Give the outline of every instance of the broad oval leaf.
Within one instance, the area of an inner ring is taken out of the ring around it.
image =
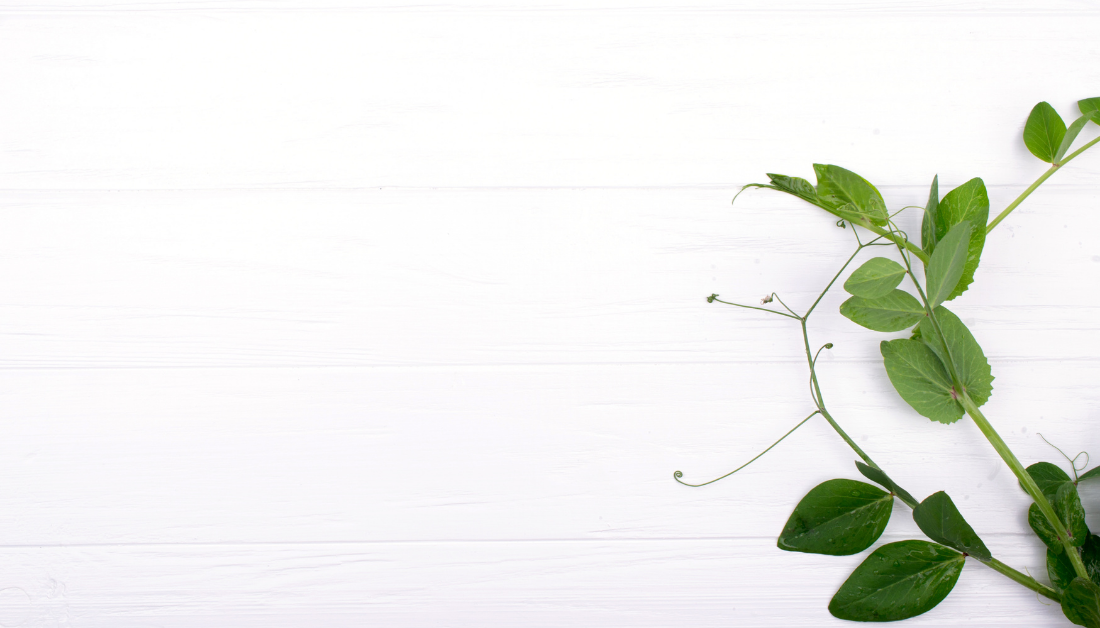
[[[932,420],[947,424],[957,421],[963,414],[963,409],[953,395],[953,387],[943,364],[932,350],[920,340],[898,339],[880,343],[880,349],[889,379],[901,397],[920,414]]]
[[[1100,477],[1100,467],[1096,467],[1083,474],[1078,477],[1078,482],[1083,481],[1087,479],[1092,479]]]
[[[1100,586],[1084,578],[1077,577],[1072,582],[1069,587],[1064,590],[1061,603],[1062,609],[1067,618],[1075,624],[1091,628],[1100,628]]]
[[[1081,547],[1089,537],[1089,531],[1085,521],[1085,513],[1075,486],[1071,481],[1060,484],[1050,502],[1069,535],[1069,542],[1075,547]],[[1039,539],[1056,555],[1064,549],[1063,541],[1054,528],[1036,504],[1031,504],[1028,513],[1028,523]]]
[[[926,541],[908,540],[885,545],[875,550],[849,577],[830,601],[829,610],[836,618],[855,621],[896,621],[922,614],[933,608],[949,594],[957,581],[965,562],[963,555],[947,547]]]
[[[965,325],[954,313],[942,306],[937,306],[933,312],[947,343],[957,374],[964,389],[978,406],[982,405],[991,397],[993,377],[989,363],[981,348]],[[919,324],[920,337],[936,354],[946,366],[948,359],[948,353],[930,318],[925,317]]]
[[[963,293],[972,282],[984,247],[989,210],[989,199],[984,183],[980,178],[974,178],[944,195],[939,201],[935,215],[935,229],[932,244],[937,248],[939,241],[943,239],[952,227],[964,221],[970,221],[973,227],[967,254],[967,260],[962,277],[957,285],[946,300],[951,300]],[[927,253],[934,253],[934,249],[924,247]]]
[[[868,479],[881,485],[896,495],[904,502],[911,505],[917,504],[917,501],[906,491],[898,485],[881,470],[869,466],[860,461],[855,461],[858,471]]]
[[[892,510],[893,496],[872,485],[852,480],[834,479],[825,482],[812,489],[798,504],[784,527],[777,544],[782,550],[832,555],[851,555],[870,547],[885,529]]]
[[[1037,104],[1032,110],[1026,122],[1023,134],[1023,140],[1029,151],[1039,159],[1051,164],[1060,145],[1066,132],[1066,126],[1063,120],[1050,104],[1044,101]]]
[[[844,289],[852,295],[867,298],[876,298],[884,296],[890,293],[900,284],[906,273],[906,269],[896,262],[887,258],[876,257],[867,261],[854,271],[844,284]]]
[[[1078,101],[1079,109],[1082,114],[1096,113],[1100,113],[1100,97],[1096,97],[1092,98],[1089,98]],[[1100,124],[1100,119],[1093,118],[1093,122]]]
[[[1064,524],[1070,536],[1070,541],[1075,548],[1082,546],[1090,534],[1085,520],[1086,516],[1076,486],[1072,483],[1063,483],[1057,490],[1052,503],[1056,513]]]
[[[968,251],[973,225],[968,221],[962,221],[951,228],[948,232],[937,244],[926,267],[926,293],[929,305],[934,308],[947,299],[957,286],[965,270],[968,257]]]
[[[1061,591],[1068,588],[1073,579],[1077,577],[1073,566],[1065,552],[1055,552],[1047,550],[1047,571],[1052,584],[1056,590]],[[1081,549],[1081,559],[1091,580],[1096,584],[1100,584],[1100,537],[1090,534]]]
[[[1055,464],[1047,462],[1039,462],[1028,466],[1026,470],[1038,486],[1041,492],[1049,498],[1053,498],[1062,484],[1072,481],[1068,474]]]
[[[923,500],[913,511],[913,517],[919,528],[932,540],[974,557],[983,562],[989,562],[992,558],[991,553],[969,524],[965,520],[949,496],[942,490]]]
[[[895,289],[886,295],[872,299],[856,296],[851,297],[840,306],[840,314],[862,326],[876,331],[887,332],[901,331],[914,325],[924,316],[925,310],[919,301],[907,292],[899,289]]]
[[[1038,538],[1046,545],[1049,551],[1058,554],[1064,552],[1064,546],[1060,538],[1047,518],[1042,512],[1037,504],[1032,503],[1028,511],[1028,521],[1029,525]]]
[[[814,164],[813,166],[818,180],[817,191],[818,198],[823,202],[836,208],[850,203],[858,215],[869,220],[874,224],[884,226],[887,221],[886,205],[881,195],[875,187],[856,173],[834,165]]]
[[[923,249],[930,254],[934,251],[938,239],[937,230],[937,220],[939,200],[938,183],[938,175],[935,175],[931,186],[922,221],[922,240],[921,244]]]

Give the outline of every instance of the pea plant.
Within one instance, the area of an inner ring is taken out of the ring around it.
[[[1035,156],[1051,167],[992,220],[985,183],[976,177],[940,196],[938,178],[933,179],[926,205],[889,212],[880,192],[863,177],[838,166],[813,164],[817,185],[798,177],[768,173],[769,183],[752,183],[741,188],[765,188],[787,193],[832,214],[855,234],[856,249],[804,314],[796,312],[773,292],[758,306],[724,301],[715,293],[706,300],[790,318],[800,324],[809,374],[809,391],[814,410],[794,428],[750,462],[715,480],[689,485],[678,470],[673,477],[684,486],[703,486],[725,478],[751,463],[816,415],[822,417],[857,454],[856,469],[868,482],[846,479],[830,479],[813,488],[796,506],[778,537],[780,550],[842,556],[860,553],[873,545],[887,527],[896,498],[910,508],[916,524],[928,538],[889,543],[876,548],[849,576],[829,602],[828,609],[834,617],[855,621],[897,621],[928,612],[951,593],[969,557],[1039,595],[1059,603],[1066,617],[1077,625],[1100,628],[1100,537],[1089,532],[1077,485],[1100,477],[1100,466],[1080,475],[1074,460],[1069,461],[1073,477],[1051,462],[1038,462],[1025,468],[980,409],[993,394],[991,367],[981,347],[963,322],[943,304],[962,295],[973,282],[988,234],[1055,172],[1100,141],[1100,136],[1069,152],[1087,123],[1100,124],[1100,97],[1078,101],[1081,115],[1068,126],[1051,105],[1042,101],[1031,110],[1023,134],[1024,145]],[[841,285],[851,295],[840,307],[840,315],[874,332],[909,332],[908,337],[883,340],[879,346],[887,377],[902,399],[919,414],[938,423],[951,424],[968,415],[1032,499],[1027,519],[1038,540],[1045,544],[1048,585],[996,559],[947,494],[941,490],[918,502],[852,440],[826,406],[816,367],[818,356],[830,343],[813,352],[806,322],[863,249],[884,250],[890,257],[872,257],[850,273]],[[895,216],[906,209],[923,209],[919,241],[896,226]]]

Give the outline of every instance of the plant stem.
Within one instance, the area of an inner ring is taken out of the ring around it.
[[[1068,533],[1048,501],[1029,474],[967,394],[955,367],[949,343],[928,300],[914,274],[908,257],[899,245],[899,251],[912,281],[924,306],[926,313],[947,354],[947,368],[951,377],[955,395],[965,410],[972,418],[990,443],[1010,468],[1050,522],[1061,539],[1078,576],[1088,579],[1083,563],[1075,547],[1071,545]],[[1015,580],[1020,581],[1007,572],[1001,571]],[[1005,569],[1011,569],[1002,563]]]
[[[986,438],[1009,467],[1049,521],[1058,537],[1063,540],[1064,547],[1077,575],[1083,578],[1090,579],[1076,547],[1071,544],[1070,537],[1065,527],[1050,503],[1029,474],[970,397],[963,391],[958,399]]]
[[[1061,602],[1061,597],[1055,590],[1039,582],[1027,575],[1018,571],[998,560],[994,558],[987,562],[979,561],[994,570],[1002,574],[1016,582],[1056,602]]]
[[[1024,200],[1047,179],[1051,176],[1061,167],[1092,146],[1100,142],[1100,137],[1097,137],[1069,155],[1064,158],[1061,162],[1054,164],[1018,197],[1004,210],[990,222],[986,229],[987,235],[995,227],[1006,217]]]
[[[877,226],[864,219],[857,223],[860,226],[903,247],[908,250],[925,264],[929,261],[929,255],[922,249],[906,239],[900,238],[890,231]]]

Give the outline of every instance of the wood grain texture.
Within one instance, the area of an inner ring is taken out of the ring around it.
[[[804,175],[813,161],[842,164],[881,184],[927,185],[936,171],[947,184],[981,174],[991,185],[1028,183],[1035,167],[1017,137],[1031,105],[1046,98],[1065,112],[1082,87],[1100,82],[1100,69],[1084,60],[1097,57],[1100,13],[1071,14],[905,12],[892,17],[839,13],[613,10],[594,12],[567,5],[554,11],[491,10],[172,11],[6,14],[0,48],[0,78],[8,95],[0,112],[0,187],[12,189],[449,186],[729,186],[754,180],[762,169]],[[1095,170],[1076,167],[1058,175],[1058,184],[1097,185]],[[1050,70],[1052,50],[1068,61]]]
[[[800,336],[792,321],[705,302],[709,293],[752,304],[773,290],[804,310],[852,250],[851,233],[814,208],[769,191],[735,192],[770,170],[809,177],[814,160],[851,167],[878,184],[891,208],[923,203],[934,174],[945,191],[975,176],[984,176],[996,212],[1044,170],[1018,139],[1031,105],[1048,99],[1066,116],[1098,81],[1097,7],[1090,2],[737,2],[383,3],[375,2],[6,0],[0,7],[0,503],[0,625],[45,627],[352,626],[834,626],[826,602],[858,560],[779,552],[774,541],[795,502],[821,480],[857,476],[853,453],[818,419],[740,475],[700,490],[673,482],[712,479],[755,455],[810,412]],[[987,414],[1023,461],[1059,460],[1038,433],[1072,453],[1100,450],[1098,328],[1100,157],[1088,153],[1056,176],[990,235],[974,288],[952,305],[990,356],[996,381]],[[827,295],[810,327],[814,344],[835,343],[818,363],[831,408],[855,439],[917,497],[946,489],[996,557],[1042,577],[1044,556],[1026,525],[1027,498],[971,422],[934,426],[905,407],[882,372],[879,339],[838,316],[841,291]],[[972,561],[951,598],[911,626],[1065,626],[1061,612]],[[898,504],[884,542],[920,535],[906,507]],[[1100,487],[1082,487],[1085,509],[1100,513]],[[907,211],[900,224],[914,233],[920,216]]]

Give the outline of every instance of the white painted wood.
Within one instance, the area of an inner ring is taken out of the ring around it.
[[[175,10],[171,2],[164,11],[4,12],[0,78],[7,95],[0,110],[0,186],[10,189],[449,186],[729,186],[758,178],[762,170],[806,174],[812,161],[844,164],[877,183],[926,185],[937,171],[948,184],[982,175],[992,184],[1020,184],[1036,176],[1036,167],[1017,140],[1028,109],[1045,98],[1067,111],[1083,87],[1100,82],[1095,38],[1100,12],[1085,2],[1069,13],[914,10],[868,16],[800,11],[584,10],[585,3],[538,11],[492,7],[448,10]],[[1079,167],[1060,174],[1058,183],[1097,185],[1096,171]]]
[[[830,626],[826,602],[858,559],[780,553],[774,539],[798,497],[825,478],[855,476],[852,453],[817,419],[736,478],[699,490],[672,482],[715,478],[757,453],[810,411],[797,324],[704,301],[710,293],[751,303],[775,289],[795,308],[806,308],[851,249],[851,234],[815,209],[768,191],[751,190],[729,205],[737,188],[771,170],[809,176],[812,161],[838,162],[871,178],[894,208],[923,203],[934,173],[945,190],[976,175],[986,178],[995,210],[1002,208],[1043,171],[1017,137],[1030,106],[1047,98],[1067,116],[1097,82],[1096,6],[1088,2],[692,3],[386,3],[368,2],[7,0],[0,10],[0,491],[0,625],[145,627],[250,626]],[[1100,160],[1090,153],[1060,172],[990,236],[975,287],[954,305],[991,357],[997,381],[987,412],[1022,460],[1058,459],[1037,433],[1068,450],[1100,451],[1097,408],[1100,247],[1095,240]],[[903,406],[882,372],[876,336],[837,316],[840,291],[827,295],[810,327],[816,344],[836,343],[818,364],[831,407],[853,437],[916,495],[947,489],[998,557],[1042,577],[1044,557],[1023,520],[1028,500],[972,424],[932,425]],[[912,626],[1064,626],[1060,611],[973,562],[952,597]],[[883,541],[920,534],[901,504]],[[1082,487],[1085,506],[1100,513],[1100,487]]]

